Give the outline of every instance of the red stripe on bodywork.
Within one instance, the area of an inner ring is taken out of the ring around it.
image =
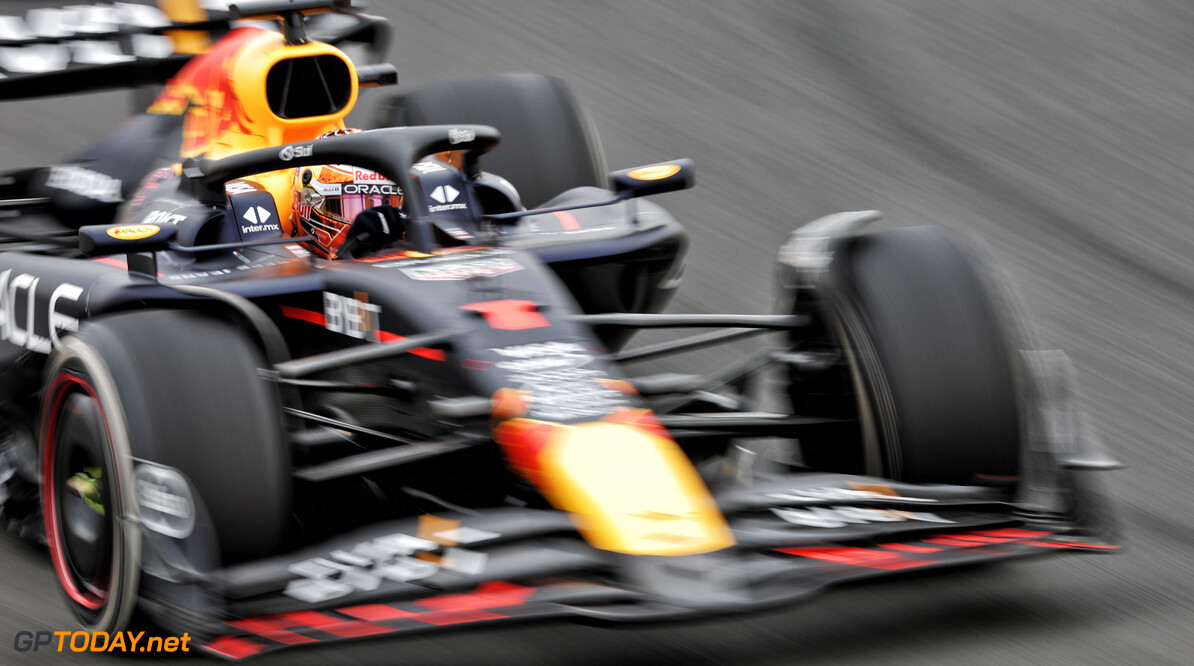
[[[958,547],[967,548],[988,545],[988,543],[976,542],[965,540],[951,536],[939,536],[924,539],[923,542],[936,545]],[[1003,541],[999,543],[1007,543],[1009,542]]]
[[[265,646],[241,637],[229,636],[222,636],[203,647],[211,651],[232,659],[241,659],[255,655],[262,651]]]
[[[126,270],[129,268],[127,261],[113,257],[100,257],[96,258],[93,258],[92,261],[108,265]],[[159,271],[155,274],[159,277],[163,277],[165,274]]]
[[[289,630],[303,625],[288,619],[285,615],[272,615],[229,622],[228,624],[244,631],[287,645],[291,645],[318,642],[316,638],[301,635]]]
[[[326,317],[321,313],[316,312],[294,307],[282,305],[280,308],[283,315],[288,318],[304,321],[322,326],[326,326]]]
[[[430,610],[423,612],[413,612],[383,604],[369,604],[338,609],[339,613],[370,622],[382,622],[405,619],[441,626],[507,618],[491,610],[524,605],[534,592],[534,588],[501,581],[484,583],[471,592],[438,596],[421,601],[416,604]]]
[[[283,315],[287,318],[303,321],[326,327],[326,317],[321,313],[290,306],[284,306],[279,307]],[[442,350],[421,347],[412,349],[408,352],[431,360],[445,361],[446,357]],[[384,331],[377,330],[378,340],[383,343],[391,343],[406,340],[406,337]]]
[[[471,592],[459,594],[444,595],[423,600],[418,605],[440,611],[455,612],[468,612],[524,605],[534,592],[534,588],[501,581],[496,581],[483,584]]]
[[[421,347],[411,349],[409,353],[423,357],[432,360],[443,361],[447,360],[442,350]],[[403,336],[379,330],[377,332],[379,340],[384,343],[396,342],[408,339]]]
[[[369,604],[339,609],[336,612],[352,617],[372,622],[386,621],[413,617],[418,614],[383,604]]]
[[[549,327],[550,323],[543,315],[536,311],[538,306],[531,301],[511,299],[479,302],[461,306],[459,308],[481,313],[492,328],[502,330],[522,330],[536,328]]]
[[[552,213],[560,220],[562,227],[566,230],[577,230],[581,229],[581,226],[576,218],[570,212],[564,211],[556,211]]]
[[[358,620],[341,620],[316,611],[301,611],[289,613],[284,616],[289,620],[338,636],[346,638],[352,638],[391,633],[396,629]]]
[[[974,534],[959,534],[951,536],[951,538],[967,542],[973,542],[978,545],[1000,544],[1012,542],[1015,540],[1001,537],[982,536]]]
[[[100,257],[93,259],[93,261],[128,270],[128,265],[126,261],[113,257]]]
[[[893,543],[883,544],[880,547],[885,549],[904,552],[923,554],[941,552],[943,549],[926,546],[920,546],[909,544]]]
[[[898,553],[851,547],[800,547],[796,548],[776,549],[780,552],[822,561],[874,569],[891,570],[899,570],[935,564],[936,560],[913,559]]]

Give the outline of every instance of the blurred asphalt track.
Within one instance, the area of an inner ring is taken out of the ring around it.
[[[604,139],[611,169],[679,157],[695,158],[699,185],[692,191],[658,197],[692,232],[687,280],[672,311],[768,311],[771,263],[776,246],[793,226],[834,211],[878,208],[888,213],[883,225],[941,224],[985,238],[1026,303],[1040,348],[1064,348],[1076,363],[1091,423],[1128,469],[1113,475],[1130,549],[1120,556],[1047,559],[840,588],[787,611],[686,625],[616,628],[550,623],[486,628],[279,653],[259,664],[662,664],[1194,664],[1194,398],[1194,43],[1194,6],[1186,0],[962,0],[942,4],[910,0],[652,0],[535,0],[374,2],[374,11],[394,18],[398,37],[391,55],[403,87],[503,71],[537,71],[565,78],[588,106]],[[117,123],[129,109],[127,94],[107,94],[0,106],[0,169],[46,164],[66,156]],[[122,663],[92,655],[18,655],[10,645],[16,630],[71,628],[44,552],[9,538],[0,539],[0,663]],[[0,14],[19,14],[32,3],[3,2]],[[695,354],[692,366],[712,367],[721,356]],[[385,91],[371,91],[361,107],[368,110]]]

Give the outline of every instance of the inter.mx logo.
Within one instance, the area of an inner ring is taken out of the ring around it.
[[[463,210],[468,207],[464,202],[455,203],[461,192],[450,185],[442,185],[435,188],[430,194],[429,197],[441,205],[432,205],[427,209],[432,213],[454,210]]]
[[[251,207],[241,216],[248,224],[242,223],[241,228],[242,233],[252,233],[264,231],[276,231],[280,229],[277,223],[267,223],[272,215],[267,209],[262,206]]]
[[[439,186],[434,189],[430,196],[439,203],[449,203],[455,201],[459,194],[458,190],[449,185],[444,186]]]

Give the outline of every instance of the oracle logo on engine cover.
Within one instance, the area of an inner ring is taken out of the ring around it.
[[[12,277],[12,268],[0,273],[0,340],[36,353],[47,354],[54,348],[60,346],[58,331],[78,331],[79,320],[74,316],[59,311],[60,301],[78,301],[84,290],[79,286],[67,283],[59,284],[51,294],[45,310],[39,312],[35,295],[41,279],[25,272]],[[34,330],[36,321],[45,321],[46,336],[39,335]]]

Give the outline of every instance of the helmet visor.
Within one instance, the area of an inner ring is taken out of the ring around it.
[[[370,208],[381,206],[390,206],[401,207],[402,197],[396,194],[345,194],[338,197],[325,197],[323,209],[326,213],[338,217],[347,222],[354,220],[358,214]],[[389,186],[396,191],[397,186]]]

